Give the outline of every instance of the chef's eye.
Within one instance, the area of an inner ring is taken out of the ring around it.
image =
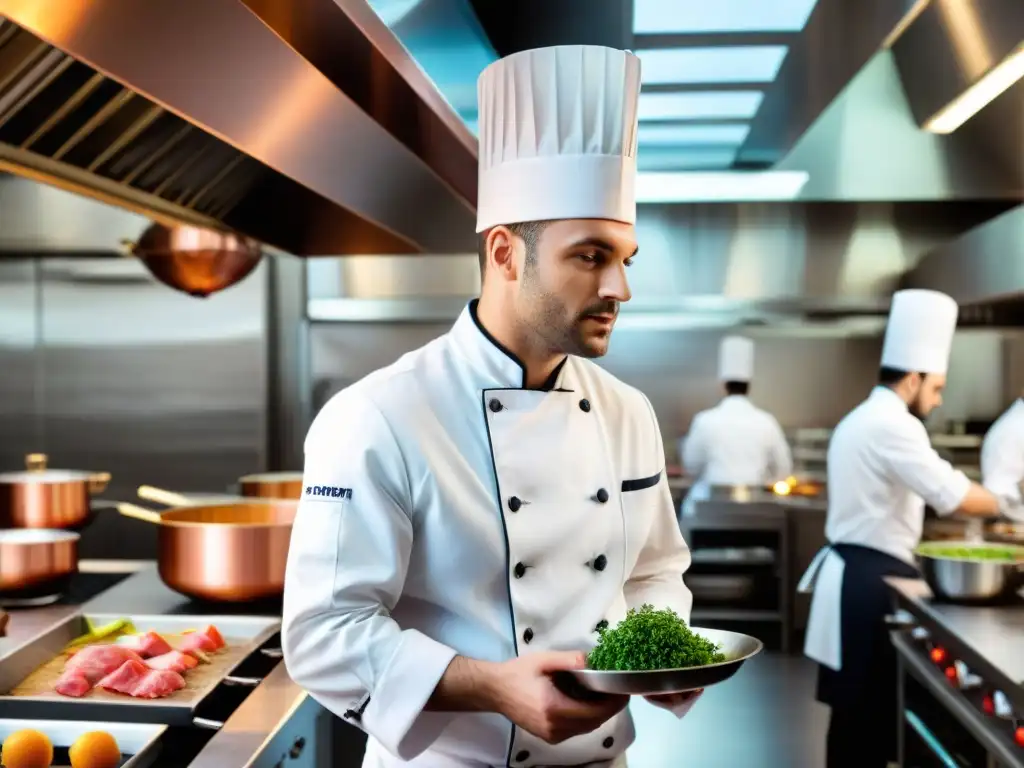
[[[593,265],[601,262],[603,258],[602,254],[595,252],[588,252],[579,254],[578,253],[578,258],[585,263]]]
[[[628,266],[632,266],[634,259],[633,257],[628,257],[624,262],[625,266],[630,267]]]

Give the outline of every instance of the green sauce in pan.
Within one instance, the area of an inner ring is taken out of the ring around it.
[[[921,544],[917,550],[918,554],[936,558],[978,561],[993,561],[1010,563],[1017,562],[1024,562],[1024,547],[989,545],[965,546],[959,545],[945,545],[940,542]]]

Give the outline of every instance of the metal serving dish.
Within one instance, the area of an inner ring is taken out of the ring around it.
[[[153,764],[159,752],[158,740],[166,730],[165,725],[148,725],[127,723],[55,720],[0,719],[0,743],[11,734],[22,729],[35,729],[47,735],[54,746],[53,768],[71,766],[66,752],[79,736],[89,731],[102,730],[111,734],[122,751],[122,761],[118,768],[145,768]]]
[[[20,717],[141,723],[194,724],[193,711],[221,683],[256,686],[261,680],[232,677],[234,669],[279,630],[279,619],[263,617],[228,616],[160,616],[77,613],[0,657],[0,717]],[[179,634],[189,629],[200,630],[210,624],[216,625],[227,643],[227,649],[211,656],[211,664],[202,664],[184,675],[188,686],[164,698],[143,699],[95,690],[80,698],[65,697],[52,690],[52,686],[36,686],[29,681],[52,677],[44,673],[70,642],[88,632],[87,620],[97,627],[119,620],[129,619],[139,632],[153,631],[167,635]]]
[[[726,655],[727,661],[717,664],[670,670],[640,671],[612,671],[582,670],[567,672],[582,688],[601,693],[637,695],[650,695],[685,692],[709,687],[726,681],[736,673],[744,662],[756,655],[763,649],[763,643],[756,638],[736,632],[714,629],[693,627],[694,632],[719,645],[721,652]]]
[[[1016,592],[1024,586],[1024,546],[973,541],[944,541],[921,544],[916,553],[924,579],[937,598],[953,602],[968,603],[1000,602],[1014,598]],[[952,548],[967,550],[996,548],[1019,551],[1020,560],[1012,561],[952,557],[940,554],[941,550]]]

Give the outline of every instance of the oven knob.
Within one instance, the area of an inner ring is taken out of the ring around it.
[[[918,641],[927,640],[930,635],[927,629],[923,627],[919,626],[913,629],[911,633],[911,638]]]
[[[980,676],[971,673],[964,661],[957,660],[953,663],[956,671],[956,677],[960,688],[965,690],[974,688],[979,686],[982,682]]]
[[[1013,709],[1005,694],[1000,691],[995,691],[993,698],[995,713],[998,717],[1008,719],[1013,717]]]

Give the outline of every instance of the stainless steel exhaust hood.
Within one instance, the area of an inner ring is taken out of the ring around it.
[[[966,308],[967,316],[986,315],[1007,324],[1024,325],[1024,205],[1019,205],[950,242],[926,254],[906,277],[907,286],[940,290],[950,295]]]
[[[0,169],[132,210],[149,219],[233,230],[296,255],[466,252],[474,247],[477,140],[367,3],[354,0],[73,0],[0,0]]]

